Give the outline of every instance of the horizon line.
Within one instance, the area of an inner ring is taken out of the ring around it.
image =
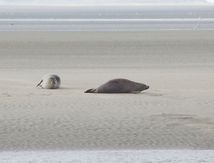
[[[88,18],[80,19],[79,18],[77,19],[73,18],[71,19],[51,18],[40,18],[42,19],[34,18],[31,19],[27,18],[10,18],[12,19],[5,18],[7,19],[1,18],[0,21],[8,22],[9,21],[18,21],[16,22],[22,21],[26,21],[24,22],[30,21],[34,21],[32,22],[38,21],[42,21],[40,22],[47,21],[51,22],[54,21],[66,21],[64,22],[75,21],[77,22],[82,21],[104,21],[108,22],[125,21],[139,21],[146,22],[146,21],[150,22],[155,21],[159,22],[163,21],[170,22],[183,22],[181,21],[188,22],[193,22],[198,21],[202,22],[209,21],[214,22],[214,18],[203,18],[200,17],[196,18],[155,18],[147,19],[149,18],[137,19],[122,19],[124,18],[119,19],[103,18],[104,19],[96,18],[92,18],[86,19]]]
[[[195,4],[189,3],[163,3],[165,4],[157,3],[130,3],[122,4],[116,3],[112,3],[110,4],[0,4],[0,7],[18,7],[35,7],[33,6],[38,7],[47,6],[47,7],[51,6],[58,7],[56,6],[63,7],[73,7],[78,6],[87,7],[106,6],[214,6],[214,4],[212,3],[193,3]]]

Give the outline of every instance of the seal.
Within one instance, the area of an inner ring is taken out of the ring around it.
[[[87,93],[140,93],[141,91],[149,89],[149,88],[150,87],[145,84],[136,82],[126,79],[113,79],[107,82],[95,89],[89,89],[84,92]]]
[[[44,76],[43,76],[42,80],[37,84],[37,87],[48,89],[56,89],[60,87],[61,81],[59,76],[54,74],[49,74]]]

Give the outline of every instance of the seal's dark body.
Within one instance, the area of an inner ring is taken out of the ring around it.
[[[144,84],[140,83],[139,83],[126,79],[115,79],[111,80],[102,85],[95,89],[90,89],[84,92],[87,93],[135,93],[140,92],[149,88],[150,87]]]

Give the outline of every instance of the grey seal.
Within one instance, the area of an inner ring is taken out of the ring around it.
[[[50,74],[43,76],[42,80],[37,84],[37,87],[48,89],[56,89],[60,87],[61,81],[60,77],[57,75],[53,74]]]
[[[113,79],[103,84],[97,88],[95,89],[89,89],[84,92],[87,93],[140,93],[141,91],[149,89],[149,88],[150,87],[145,84],[132,81],[127,79],[122,79],[122,78],[120,79]]]

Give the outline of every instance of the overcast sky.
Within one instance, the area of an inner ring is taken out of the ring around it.
[[[129,4],[207,4],[205,3],[213,4],[214,2],[214,0],[0,0],[0,5],[106,5],[117,4],[117,5],[124,4],[122,5]]]

